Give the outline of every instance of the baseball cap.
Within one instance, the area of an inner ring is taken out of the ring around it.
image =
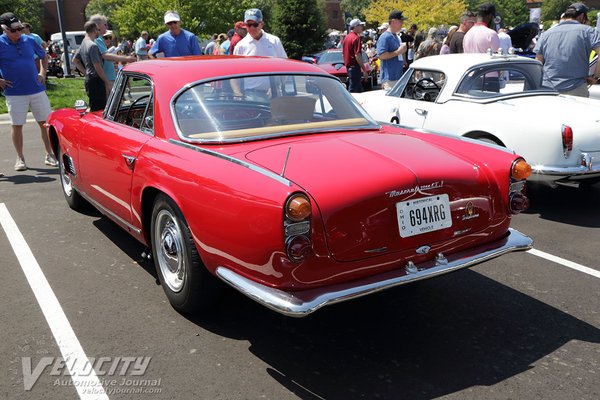
[[[174,11],[167,11],[164,16],[164,23],[167,24],[171,22],[178,22],[180,21],[180,17],[178,13]]]
[[[436,35],[437,35],[438,31],[438,29],[434,27],[430,28],[428,32],[428,36],[432,37]]]
[[[350,28],[354,28],[360,25],[365,25],[365,22],[363,22],[359,19],[354,19],[350,21],[349,26]]]
[[[578,14],[585,13],[587,14],[589,10],[589,8],[584,4],[580,2],[578,2],[570,5],[567,9],[567,10],[572,9]]]
[[[236,21],[234,28],[237,29],[241,29],[241,28],[245,29],[247,28],[244,22],[242,21],[238,21],[237,23]]]
[[[262,11],[259,9],[253,8],[255,9],[249,9],[245,11],[244,20],[245,24],[246,23],[250,20],[257,22],[261,22],[263,19]]]
[[[106,37],[110,36],[111,38],[113,35],[113,31],[111,30],[107,30],[105,34],[102,36]]]
[[[380,30],[385,30],[383,29],[387,30],[389,27],[389,23],[387,22],[382,23],[377,29]]]
[[[0,24],[12,29],[22,27],[22,24],[16,16],[12,12],[8,12],[1,15],[0,16]]]
[[[389,16],[389,19],[406,20],[407,18],[402,15],[404,14],[400,11],[395,10],[391,12]]]

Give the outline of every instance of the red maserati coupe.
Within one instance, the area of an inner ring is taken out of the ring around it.
[[[60,178],[67,204],[76,210],[88,202],[150,249],[159,279],[172,306],[181,311],[193,312],[209,308],[216,302],[221,280],[274,311],[293,316],[305,316],[324,306],[474,265],[509,252],[530,249],[533,240],[510,227],[511,217],[528,207],[524,184],[531,167],[520,157],[499,147],[375,122],[347,92],[341,82],[315,65],[283,59],[219,56],[162,59],[131,63],[119,73],[104,111],[87,112],[85,102],[77,101],[74,108],[54,111],[47,121],[52,146],[60,164]]]

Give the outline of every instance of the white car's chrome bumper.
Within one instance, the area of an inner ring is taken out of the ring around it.
[[[590,154],[582,152],[581,157],[580,165],[567,167],[539,165],[532,165],[532,174],[529,179],[532,181],[546,181],[569,180],[579,181],[587,179],[600,178],[600,163],[598,157],[594,157]]]
[[[433,277],[472,266],[510,252],[527,250],[533,247],[533,239],[511,228],[506,236],[496,241],[452,255],[448,258],[438,255],[437,259],[421,265],[408,264],[405,268],[401,268],[378,275],[365,278],[361,280],[310,290],[295,292],[288,292],[263,285],[246,278],[224,267],[217,267],[216,275],[228,284],[247,296],[270,309],[288,316],[297,317],[302,317],[310,314],[322,307],[344,301],[363,296],[399,285]]]

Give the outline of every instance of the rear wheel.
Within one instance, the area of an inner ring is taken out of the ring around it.
[[[81,210],[85,206],[87,202],[81,196],[78,191],[74,188],[70,173],[69,174],[68,170],[71,166],[67,167],[65,164],[65,158],[62,149],[59,145],[58,163],[59,161],[60,177],[61,185],[63,192],[65,198],[70,208],[74,210]]]
[[[174,202],[168,197],[161,194],[155,200],[152,214],[151,233],[152,248],[155,265],[160,282],[167,297],[172,306],[179,311],[186,313],[190,313],[208,308],[215,304],[219,289],[218,280],[207,271],[200,258],[188,225],[182,213]]]

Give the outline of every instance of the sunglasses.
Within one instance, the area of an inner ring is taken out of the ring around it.
[[[259,23],[255,22],[246,22],[246,26],[249,27],[258,27],[259,25]]]
[[[112,37],[104,37],[104,40],[112,40]]]
[[[14,28],[16,29],[11,28],[7,29],[12,33],[14,33],[18,31],[20,32],[24,30],[24,28],[22,27],[18,28]]]
[[[177,24],[177,21],[170,21],[172,22],[168,22],[167,25],[170,25]]]

